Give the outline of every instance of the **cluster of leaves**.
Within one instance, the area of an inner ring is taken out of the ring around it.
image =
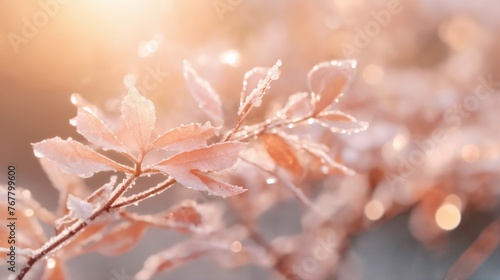
[[[293,94],[285,105],[271,116],[257,123],[247,124],[249,113],[261,104],[273,81],[279,78],[281,61],[269,68],[254,68],[245,74],[235,127],[226,128],[221,99],[208,82],[201,78],[188,62],[184,62],[184,75],[190,92],[210,121],[179,126],[153,137],[156,120],[155,105],[132,87],[121,103],[121,123],[110,123],[104,113],[78,95],[73,95],[71,100],[77,107],[77,116],[69,121],[90,144],[86,145],[69,138],[65,140],[57,137],[33,144],[34,151],[53,184],[60,192],[60,204],[56,214],[46,210],[25,191],[19,206],[25,220],[19,234],[21,252],[28,260],[17,278],[22,280],[27,274],[42,275],[47,279],[64,278],[63,262],[70,258],[93,251],[108,255],[122,254],[133,247],[148,227],[158,227],[190,234],[192,238],[169,249],[151,256],[146,261],[142,270],[136,275],[137,279],[148,279],[161,272],[203,255],[209,255],[224,265],[234,267],[250,262],[267,267],[279,268],[279,254],[257,234],[254,221],[278,200],[291,194],[309,208],[314,209],[314,205],[295,183],[317,169],[326,174],[336,170],[349,174],[354,172],[333,159],[329,147],[306,135],[302,135],[297,131],[318,124],[334,132],[349,133],[363,131],[368,125],[341,111],[331,109],[351,82],[355,67],[355,60],[320,62],[307,75],[310,91]],[[220,197],[234,197],[232,205],[241,218],[241,223],[226,227],[222,218],[223,210],[221,206],[210,201],[201,204],[193,200],[184,200],[159,214],[141,215],[128,211],[127,207],[163,192],[177,182],[186,187]],[[103,171],[113,171],[126,176],[120,184],[116,175],[110,176],[109,182],[92,192],[83,179]],[[255,179],[245,175],[257,172],[280,183],[274,188],[262,189],[255,181],[246,189],[231,182],[231,175],[242,182]],[[125,195],[139,177],[163,174],[165,181],[130,196]],[[55,235],[48,239],[41,228],[40,221],[54,227]],[[241,244],[247,238],[254,239],[260,246]],[[110,158],[109,152],[119,154],[124,162]],[[166,153],[171,156],[151,161]],[[2,185],[1,194],[6,196],[6,188]],[[249,206],[246,210],[233,204]],[[36,219],[30,216],[29,208]]]

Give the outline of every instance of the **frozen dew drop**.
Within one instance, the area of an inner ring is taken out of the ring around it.
[[[294,124],[288,124],[287,128],[288,127],[290,129],[294,128]]]
[[[70,100],[73,105],[77,105],[78,103],[78,94],[75,94],[75,93],[71,95]]]
[[[39,158],[43,158],[44,156],[44,155],[35,149],[34,152],[35,157]]]
[[[308,124],[312,125],[315,121],[313,118],[309,118],[307,121]]]
[[[75,126],[77,125],[77,120],[73,118],[74,119],[70,119],[69,121],[70,125]]]

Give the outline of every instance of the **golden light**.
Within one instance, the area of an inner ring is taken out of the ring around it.
[[[480,156],[480,152],[476,145],[470,144],[466,144],[468,145],[463,146],[461,150],[461,155],[464,161],[471,163],[476,161],[478,160]]]
[[[230,247],[231,251],[236,253],[241,251],[242,247],[242,246],[241,242],[237,241],[234,241],[232,242]]]
[[[461,213],[457,206],[447,203],[439,207],[437,211],[436,210],[435,219],[437,224],[441,229],[449,231],[454,229],[460,224],[461,218]]]
[[[374,64],[370,64],[365,67],[362,74],[364,79],[367,84],[374,85],[378,84],[382,79],[384,75],[383,69]]]
[[[450,46],[453,50],[460,50],[466,47],[472,43],[474,38],[479,32],[477,24],[472,18],[465,16],[457,16],[446,22],[440,25],[438,33],[441,40]]]
[[[397,134],[393,139],[392,143],[392,147],[396,150],[401,150],[406,146],[408,142],[408,138],[405,135],[401,134]]]
[[[240,53],[236,50],[234,49],[230,49],[220,54],[219,59],[222,64],[224,64],[228,65],[232,67],[237,67],[239,66],[241,61],[241,57]]]
[[[28,190],[24,190],[23,189],[22,194],[25,198],[31,198],[31,192]]]
[[[56,261],[52,258],[48,258],[47,261],[47,265],[46,265],[48,269],[53,269],[56,265]]]
[[[381,218],[383,215],[385,211],[383,204],[380,201],[376,200],[372,200],[366,204],[364,208],[364,212],[366,217],[370,220],[375,221]]]

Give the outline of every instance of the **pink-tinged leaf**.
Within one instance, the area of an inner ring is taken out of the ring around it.
[[[111,195],[114,186],[116,185],[117,177],[118,176],[114,175],[110,177],[110,181],[92,193],[87,199],[88,202],[94,205],[103,205],[107,202]]]
[[[125,172],[129,172],[128,168],[108,158],[103,156],[86,146],[69,138],[68,140],[63,140],[56,136],[55,138],[49,139],[33,144],[34,152],[37,157],[44,157],[56,163],[61,170],[67,173],[78,175],[85,178],[93,175],[94,173],[104,171],[113,170]]]
[[[244,188],[223,182],[206,175],[201,172],[197,170],[193,170],[190,172],[200,179],[207,188],[207,192],[212,195],[222,196],[223,198],[240,194],[246,191]]]
[[[217,125],[220,125],[224,123],[224,116],[222,108],[222,102],[218,94],[210,85],[206,80],[202,79],[187,60],[184,60],[183,64],[184,66],[184,77],[187,83],[189,91],[197,103],[200,109],[202,109],[207,116]]]
[[[290,96],[288,101],[286,105],[278,113],[279,115],[288,118],[302,118],[312,116],[314,107],[314,102],[311,94],[306,92],[300,92]]]
[[[270,87],[271,82],[278,79],[280,74],[279,68],[282,64],[279,59],[272,68],[264,69],[266,68],[255,68],[246,73],[244,77],[243,86],[238,113],[238,119],[240,123],[248,114],[252,108],[260,106],[262,102],[262,98]],[[265,72],[265,75],[262,74]]]
[[[347,88],[351,81],[356,67],[356,60],[334,60],[327,62],[323,62],[316,65],[310,70],[307,76],[309,87],[313,92],[315,100],[315,104],[314,113],[316,114],[322,111],[338,100],[342,95],[343,91]]]
[[[267,152],[274,161],[280,166],[284,168],[296,176],[301,176],[303,173],[303,169],[297,156],[295,150],[285,139],[278,135],[273,133],[262,133],[259,137],[265,146]]]
[[[315,117],[316,121],[323,126],[329,128],[332,132],[349,133],[357,133],[365,130],[369,127],[367,122],[358,121],[352,116],[343,112],[339,111],[327,111],[322,113]]]
[[[211,126],[208,122],[203,125],[196,123],[188,125],[178,127],[168,131],[162,135],[159,136],[151,145],[151,149],[161,149],[177,151],[187,151],[195,149],[206,146],[206,142],[213,137],[217,135],[218,129]]]
[[[86,197],[90,192],[90,191],[82,178],[76,175],[72,174],[68,174],[63,172],[58,168],[56,163],[46,158],[39,158],[40,163],[44,171],[48,177],[52,184],[59,192],[59,202],[58,213],[63,216],[66,211],[66,203],[68,194],[71,193],[79,197]]]
[[[69,121],[71,124],[76,126],[78,134],[79,133],[92,143],[106,150],[114,150],[123,153],[131,153],[116,137],[101,119],[87,107],[78,108],[77,116]]]
[[[72,213],[79,219],[82,220],[86,220],[93,214],[94,208],[91,204],[86,201],[79,198],[70,194],[69,194],[67,202],[67,207],[70,211]]]
[[[197,169],[203,171],[220,171],[229,168],[234,165],[238,157],[239,152],[245,147],[245,144],[238,142],[223,142],[225,143],[220,143],[190,151],[182,152],[175,155],[157,164],[156,163],[156,168],[167,173],[170,168],[180,168],[186,170],[190,170]]]
[[[311,155],[319,160],[323,165],[323,171],[339,170],[348,175],[354,175],[355,171],[336,161],[329,155],[330,151],[329,147],[323,144],[315,142],[310,139],[304,138],[300,138],[294,135],[290,135],[282,133],[280,135],[284,138],[288,140],[296,149],[302,149]]]
[[[138,146],[143,150],[145,150],[149,143],[151,135],[155,125],[156,119],[156,113],[154,104],[143,96],[132,86],[129,90],[128,95],[124,97],[121,108],[122,118],[126,126],[129,130],[129,132],[135,140]]]
[[[87,252],[96,251],[107,256],[115,256],[120,255],[132,249],[138,242],[144,233],[148,226],[146,223],[140,222],[130,222],[123,222],[109,230],[101,232],[96,242],[83,249]]]
[[[121,216],[133,221],[146,223],[153,226],[176,230],[183,233],[190,233],[204,235],[210,234],[221,227],[223,223],[222,215],[223,215],[222,207],[217,203],[211,203],[199,204],[191,200],[185,200],[180,203],[172,207],[164,213],[153,215],[140,215],[128,212],[122,212]]]
[[[264,266],[270,266],[273,260],[263,250],[259,250],[242,244],[243,240],[248,236],[248,232],[244,227],[236,225],[223,231],[218,232],[206,239],[191,239],[178,244],[168,249],[151,256],[147,258],[142,269],[135,275],[135,279],[139,279],[143,280],[150,279],[160,273],[174,269],[188,262],[205,256],[209,256],[225,267],[236,267],[246,265],[249,261]]]
[[[209,194],[221,196],[235,195],[244,191],[241,188],[223,183],[192,171],[194,170],[206,172],[211,171],[220,171],[232,167],[238,158],[238,155],[245,145],[238,142],[225,142],[194,150],[180,153],[175,155],[170,158],[159,163],[154,167],[159,170],[170,175],[180,183],[188,187],[203,191],[207,191]]]

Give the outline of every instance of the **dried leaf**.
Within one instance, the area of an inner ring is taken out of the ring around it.
[[[288,118],[302,118],[311,116],[313,114],[314,104],[311,94],[306,92],[301,92],[293,95],[289,97],[287,104],[278,113],[278,115]]]
[[[84,247],[85,252],[96,251],[104,255],[109,256],[114,256],[122,254],[132,249],[138,242],[147,228],[148,224],[141,222],[130,222],[126,221],[128,222],[123,222],[108,231],[101,231],[98,240],[94,243],[85,248]]]
[[[240,104],[238,112],[238,119],[240,123],[248,114],[252,108],[260,106],[262,102],[262,98],[270,87],[271,82],[278,79],[280,74],[279,67],[282,65],[281,60],[278,60],[272,68],[268,68],[265,76],[263,76],[264,70],[263,68],[255,68],[246,73],[244,77],[243,88],[241,96]],[[248,89],[249,82],[256,83],[252,80],[258,80],[250,93]]]
[[[106,150],[114,150],[123,153],[131,153],[116,137],[101,119],[87,107],[80,107],[75,118],[70,120],[70,123],[75,126],[76,126],[78,134],[79,133],[92,143]]]
[[[323,62],[316,65],[310,70],[307,76],[309,87],[313,92],[315,100],[315,104],[314,113],[317,114],[325,109],[340,98],[343,92],[351,82],[356,64],[356,60],[334,60],[327,62]]]
[[[108,158],[101,155],[90,148],[70,138],[63,140],[58,137],[56,137],[32,144],[34,149],[35,156],[39,157],[45,157],[56,163],[61,170],[67,173],[76,174],[82,177],[86,178],[91,176],[97,172],[112,170],[127,172],[128,168]]]
[[[206,142],[211,138],[217,134],[217,128],[213,127],[208,122],[203,125],[197,123],[178,127],[168,131],[162,135],[157,138],[151,145],[151,149],[161,149],[177,151],[187,151],[198,148],[206,146]]]
[[[67,203],[67,207],[70,211],[72,213],[78,218],[82,220],[86,220],[93,214],[94,208],[91,204],[86,201],[79,198],[70,194],[69,193]]]
[[[295,150],[285,139],[278,135],[273,133],[265,133],[258,136],[264,144],[268,153],[275,162],[279,165],[287,170],[291,173],[297,176],[301,176],[303,173],[303,169],[301,165],[299,160],[296,155]]]
[[[154,104],[143,96],[132,86],[129,90],[128,95],[124,97],[121,109],[123,121],[136,141],[137,145],[143,150],[145,150],[149,143],[151,135],[155,125],[156,119],[156,113]]]
[[[320,114],[315,118],[318,123],[325,127],[329,128],[332,132],[349,133],[357,133],[365,130],[369,127],[367,122],[358,121],[352,116],[343,112],[339,111],[328,111]]]
[[[200,77],[187,60],[184,60],[184,77],[187,83],[188,88],[191,94],[197,103],[200,109],[202,109],[204,112],[215,124],[220,125],[224,123],[224,117],[222,107],[222,103],[220,97],[216,91],[211,87],[209,83]]]

